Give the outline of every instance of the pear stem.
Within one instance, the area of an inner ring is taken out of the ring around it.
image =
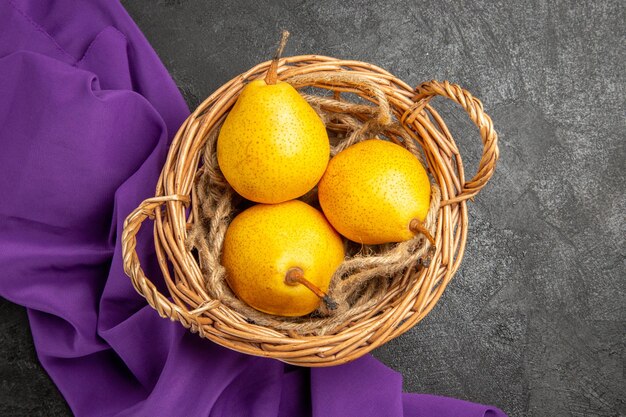
[[[431,234],[430,233],[418,219],[415,218],[410,221],[409,228],[412,232],[417,233],[415,234],[419,233],[425,236],[427,240],[431,243],[431,245],[435,246],[435,241]]]
[[[337,303],[325,293],[320,289],[304,277],[304,273],[302,269],[298,267],[294,267],[289,269],[286,274],[285,279],[285,283],[288,285],[293,285],[302,284],[311,291],[325,303],[329,310],[333,310],[337,308]]]
[[[265,80],[266,84],[271,85],[276,84],[278,75],[277,76],[278,63],[281,57],[289,36],[289,32],[287,30],[283,30],[281,35],[281,39],[278,47],[276,51],[266,75]]]

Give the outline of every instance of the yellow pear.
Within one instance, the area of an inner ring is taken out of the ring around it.
[[[287,37],[283,33],[283,39],[265,79],[257,79],[246,85],[226,118],[218,136],[217,149],[218,163],[225,178],[240,195],[252,201],[271,204],[278,203],[300,197],[312,189],[323,175],[329,160],[329,142],[324,123],[313,109],[291,85],[276,79],[276,70],[278,60]]]
[[[337,231],[349,239],[362,244],[378,244],[404,241],[413,238],[417,232],[425,233],[422,223],[428,213],[430,202],[430,184],[427,173],[417,157],[401,146],[388,141],[372,139],[352,145],[332,158],[325,173],[318,186],[318,193],[320,204],[327,218]],[[426,232],[427,238],[432,241],[432,237]]]
[[[344,258],[344,248],[341,238],[328,222],[321,212],[299,200],[294,200],[274,205],[258,204],[243,211],[231,222],[225,236],[222,257],[222,263],[226,270],[227,282],[238,297],[253,308],[271,314],[285,316],[301,316],[313,312],[323,299],[331,309],[333,302],[326,295],[331,277]]]

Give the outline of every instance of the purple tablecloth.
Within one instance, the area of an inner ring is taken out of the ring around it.
[[[172,136],[189,111],[163,65],[121,5],[114,1],[0,1],[0,230],[0,295],[27,308],[38,357],[77,416],[375,416],[458,417],[505,416],[499,409],[441,397],[402,393],[402,377],[369,356],[346,365],[324,369],[305,369],[233,352],[185,331],[180,325],[160,318],[135,291],[122,270],[120,240],[123,218],[153,191]],[[149,277],[159,277],[150,230],[146,227],[139,237],[138,249]]]

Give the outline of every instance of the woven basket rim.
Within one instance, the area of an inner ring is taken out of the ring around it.
[[[429,267],[413,271],[415,284],[401,297],[399,302],[373,317],[366,317],[358,323],[347,323],[344,328],[333,334],[310,336],[278,331],[247,322],[218,300],[212,300],[199,283],[200,269],[184,244],[189,218],[187,209],[192,198],[193,183],[207,134],[233,104],[246,81],[262,76],[269,65],[269,61],[257,65],[226,83],[200,104],[183,124],[173,140],[157,186],[155,197],[145,200],[126,219],[122,236],[124,268],[135,288],[161,316],[179,322],[185,327],[225,347],[257,356],[271,357],[302,366],[329,366],[351,361],[407,331],[431,311],[459,266],[463,256],[467,234],[468,221],[466,201],[478,194],[493,174],[499,154],[497,136],[490,118],[485,113],[481,102],[459,86],[448,82],[429,81],[413,89],[387,71],[372,64],[317,55],[301,55],[280,59],[278,77],[284,79],[300,74],[327,72],[346,72],[368,78],[383,90],[399,122],[413,133],[418,144],[424,149],[430,172],[441,190],[442,200],[438,215],[435,237],[437,250]],[[461,155],[443,120],[429,102],[434,96],[443,96],[459,104],[478,127],[483,145],[483,152],[476,175],[466,182]],[[136,251],[137,233],[147,217],[154,217],[155,250],[170,294],[162,295],[142,270]],[[173,266],[174,274],[169,273],[168,262]]]

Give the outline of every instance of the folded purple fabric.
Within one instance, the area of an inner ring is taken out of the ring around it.
[[[27,308],[38,357],[77,416],[371,416],[462,417],[505,416],[498,409],[446,398],[402,393],[402,377],[369,356],[343,366],[311,370],[233,352],[185,331],[180,325],[160,318],[134,290],[123,272],[119,240],[124,217],[144,199],[152,195],[171,138],[189,111],[163,65],[120,4],[110,1],[79,2],[67,0],[45,1],[0,1],[0,196],[0,295]],[[148,275],[158,281],[159,274],[149,226],[139,236],[138,250]]]

